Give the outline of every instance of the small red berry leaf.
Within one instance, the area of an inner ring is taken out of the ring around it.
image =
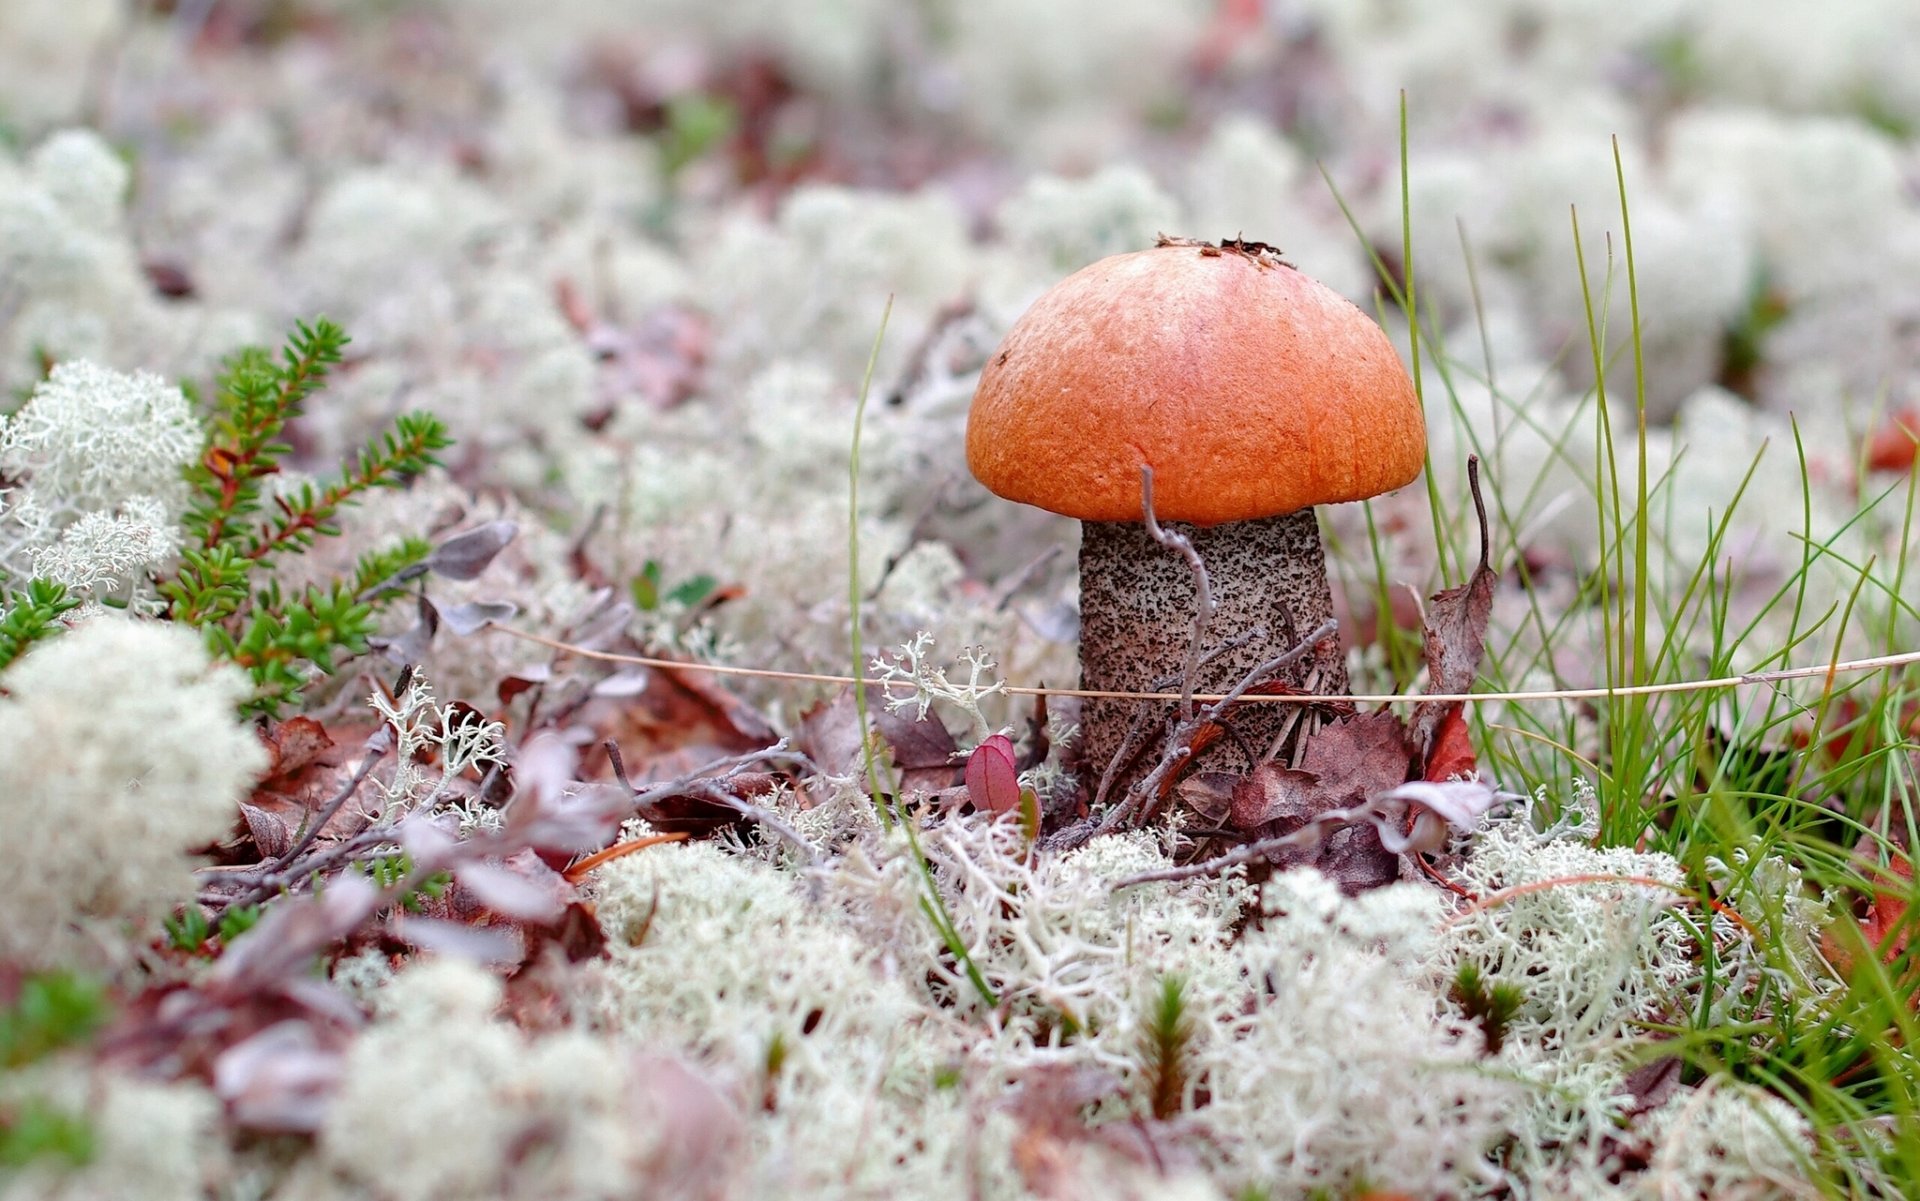
[[[965,784],[969,798],[978,810],[999,814],[1014,812],[1021,806],[1021,794],[1013,745],[1007,736],[997,734],[984,739],[969,755],[965,771]]]

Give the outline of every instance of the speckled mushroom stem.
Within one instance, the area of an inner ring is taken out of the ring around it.
[[[1157,543],[1142,523],[1088,522],[1082,524],[1080,579],[1082,687],[1099,690],[1150,691],[1170,677],[1177,681],[1185,663],[1198,599],[1192,573],[1183,557]],[[1263,626],[1266,632],[1203,664],[1197,676],[1196,692],[1226,692],[1250,670],[1293,646],[1295,639],[1333,616],[1318,525],[1310,508],[1289,515],[1203,527],[1166,522],[1189,538],[1204,563],[1217,608],[1206,637],[1208,651],[1236,635]],[[1144,707],[1154,710],[1153,735],[1136,764],[1117,778],[1108,800],[1119,801],[1129,784],[1150,770],[1162,752],[1160,731],[1178,704],[1090,698],[1084,705],[1082,742],[1089,790],[1122,747],[1130,726]],[[1201,754],[1191,770],[1243,772],[1276,741],[1287,729],[1290,706],[1250,704],[1235,709],[1234,737],[1221,738]],[[1329,640],[1275,681],[1332,695],[1347,691],[1347,674],[1337,640]]]

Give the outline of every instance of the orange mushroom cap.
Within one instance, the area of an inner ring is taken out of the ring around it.
[[[1143,521],[1140,467],[1152,466],[1156,517],[1205,525],[1280,515],[1317,505],[1366,499],[1405,485],[1418,476],[1425,456],[1425,427],[1411,381],[1383,330],[1356,306],[1255,243],[1206,244],[1171,240],[1153,249],[1112,256],[1082,269],[1044,293],[1015,324],[983,371],[967,421],[967,458],[975,478],[1002,497],[1087,521]]]

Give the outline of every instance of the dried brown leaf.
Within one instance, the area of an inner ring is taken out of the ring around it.
[[[1228,822],[1239,830],[1252,831],[1274,822],[1289,822],[1295,827],[1329,808],[1337,807],[1338,801],[1326,801],[1319,776],[1313,772],[1288,768],[1270,762],[1257,765],[1247,776],[1237,781],[1231,793]]]
[[[291,847],[293,836],[291,827],[280,817],[256,805],[243,802],[240,806],[241,815],[251,838],[262,859],[273,859],[283,854]]]
[[[1226,821],[1231,810],[1235,789],[1243,782],[1241,777],[1226,772],[1204,772],[1181,778],[1174,789],[1181,799],[1207,822],[1217,825]]]
[[[1477,456],[1468,458],[1469,481],[1480,524],[1480,557],[1467,583],[1435,594],[1430,600],[1423,634],[1430,692],[1438,694],[1463,694],[1472,691],[1483,656],[1495,578],[1490,566],[1490,535],[1485,507],[1480,491]],[[1460,710],[1461,702],[1424,702],[1415,708],[1412,724],[1415,745],[1423,749],[1433,746],[1437,732],[1450,713]]]
[[[1405,726],[1395,714],[1379,709],[1321,729],[1307,744],[1300,769],[1274,781],[1283,786],[1270,801],[1263,790],[1260,800],[1288,813],[1259,830],[1262,836],[1287,835],[1328,810],[1352,808],[1405,782],[1416,756]],[[1273,862],[1278,868],[1310,863],[1334,881],[1349,895],[1388,884],[1399,878],[1399,856],[1387,850],[1373,824],[1364,822],[1334,830],[1315,846],[1285,853]],[[1286,769],[1267,769],[1269,778]]]
[[[1300,768],[1318,777],[1322,785],[1315,791],[1313,815],[1331,808],[1355,805],[1376,794],[1406,782],[1416,752],[1403,722],[1388,710],[1376,710],[1324,728],[1308,742]]]
[[[954,785],[964,767],[958,760],[958,745],[942,724],[931,718],[919,719],[888,711],[879,689],[870,689],[868,716],[890,749],[894,768],[900,773],[902,790],[908,795],[932,795]],[[830,700],[818,703],[802,715],[797,745],[826,776],[862,779],[865,773],[864,748],[860,733],[858,711],[851,689],[844,689]]]
[[[269,766],[261,779],[274,780],[306,767],[335,745],[325,726],[313,717],[302,715],[271,725],[260,737],[269,752]]]

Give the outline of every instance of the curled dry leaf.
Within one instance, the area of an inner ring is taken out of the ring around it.
[[[1450,829],[1468,833],[1477,828],[1481,819],[1498,800],[1498,794],[1484,783],[1470,779],[1439,782],[1420,781],[1408,782],[1382,794],[1381,799],[1402,802],[1412,811],[1413,820],[1409,825],[1381,818],[1374,819],[1383,845],[1391,853],[1432,853],[1445,849]]]
[[[311,1133],[319,1129],[344,1070],[343,1054],[337,1046],[327,1045],[308,1021],[290,1019],[273,1024],[221,1052],[213,1064],[213,1088],[236,1124],[258,1132]]]
[[[452,633],[458,636],[469,636],[492,624],[511,620],[518,612],[518,606],[508,601],[474,601],[451,606],[441,611],[440,615]]]
[[[294,773],[314,762],[335,745],[324,724],[311,717],[302,715],[269,726],[260,736],[269,753],[269,767],[260,779],[270,781]]]
[[[1468,457],[1469,482],[1479,520],[1480,542],[1478,563],[1467,583],[1432,596],[1423,632],[1429,691],[1438,694],[1462,694],[1472,691],[1484,650],[1495,578],[1490,566],[1490,534],[1485,506],[1480,489],[1477,456]],[[1444,779],[1453,774],[1472,774],[1477,767],[1465,738],[1464,724],[1450,731],[1443,746],[1440,736],[1444,725],[1461,712],[1462,702],[1433,701],[1420,703],[1413,712],[1412,731],[1415,744],[1426,756],[1423,778]],[[1436,752],[1443,752],[1444,762],[1436,762]]]
[[[242,802],[239,807],[242,819],[256,848],[263,859],[273,859],[285,854],[292,844],[293,835],[291,827],[280,817],[258,806]]]
[[[425,560],[426,568],[444,578],[462,581],[471,580],[480,575],[492,561],[517,535],[518,527],[513,521],[495,520],[449,538],[434,548]]]
[[[481,927],[458,921],[396,913],[387,922],[389,932],[396,938],[425,950],[482,964],[517,964],[524,958],[525,944],[518,931],[509,927]]]
[[[1235,789],[1243,779],[1230,773],[1216,772],[1202,772],[1183,777],[1175,787],[1175,792],[1184,803],[1209,824],[1219,825],[1228,821]]]

